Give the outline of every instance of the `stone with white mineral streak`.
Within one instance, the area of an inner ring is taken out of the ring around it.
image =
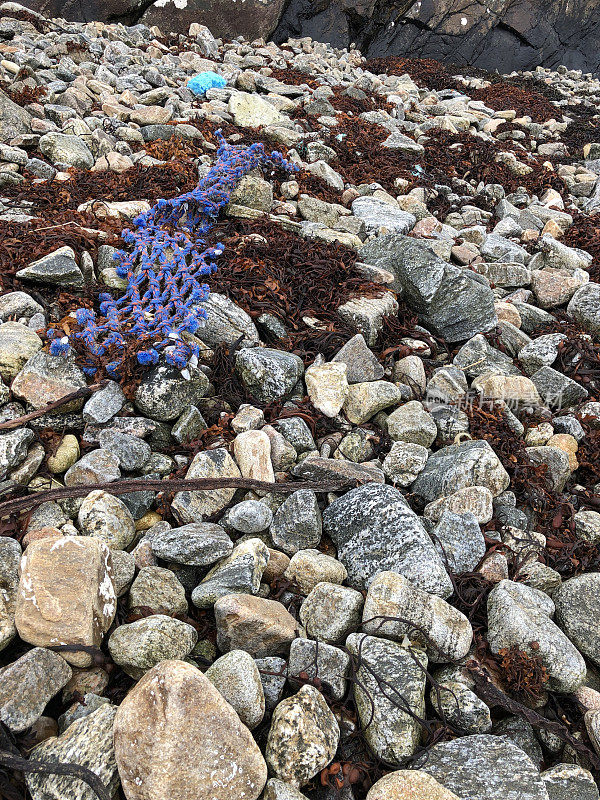
[[[96,537],[53,536],[32,542],[24,553],[21,564],[21,574],[16,604],[15,622],[20,638],[31,644],[44,647],[65,645],[99,647],[114,618],[116,610],[116,597],[112,580],[110,549]],[[89,666],[93,658],[84,652],[64,652],[64,659],[76,666]]]

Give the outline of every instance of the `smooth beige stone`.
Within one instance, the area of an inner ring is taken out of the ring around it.
[[[114,729],[114,745],[119,774],[127,800],[252,800],[258,800],[267,778],[267,767],[258,746],[231,706],[204,675],[195,667],[183,661],[164,660],[146,673],[121,703],[115,718]]]
[[[223,652],[235,649],[241,649],[258,658],[287,652],[290,644],[296,636],[298,623],[281,603],[246,594],[231,594],[220,598],[216,602],[214,608],[218,634],[218,647]]]
[[[110,549],[100,540],[93,537],[60,536],[46,538],[32,542],[27,548],[21,560],[21,574],[16,603],[15,622],[19,635],[23,641],[36,646],[77,645],[99,647],[114,618],[116,610],[116,598],[113,585]],[[83,652],[61,652],[66,661],[82,668],[92,664],[92,656]]]
[[[473,389],[481,391],[484,397],[505,402],[509,405],[515,403],[522,405],[532,404],[541,406],[542,402],[535,384],[528,378],[523,376],[509,375],[505,376],[486,373],[474,379],[472,385]]]
[[[460,800],[455,794],[438,783],[434,778],[419,770],[400,770],[386,775],[372,786],[367,795],[367,800]]]
[[[331,362],[308,368],[305,372],[305,380],[308,394],[315,408],[319,410],[326,416],[332,418],[340,413],[348,393],[347,366],[344,362]]]
[[[271,456],[271,441],[265,432],[257,430],[250,430],[237,435],[233,445],[234,455],[243,477],[273,483],[275,479]]]

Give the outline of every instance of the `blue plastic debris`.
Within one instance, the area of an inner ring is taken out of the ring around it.
[[[209,287],[201,280],[216,270],[216,260],[225,247],[219,243],[209,246],[206,239],[239,180],[254,169],[296,171],[297,167],[285,160],[280,152],[267,153],[262,143],[245,146],[229,145],[218,130],[219,143],[216,162],[194,190],[169,200],[159,199],[153,207],[133,220],[134,229],[122,231],[122,238],[132,249],[115,252],[117,276],[128,279],[125,293],[115,300],[109,293],[100,294],[99,314],[85,307],[76,310],[76,319],[81,328],[67,336],[59,329],[51,329],[46,333],[51,341],[50,354],[67,357],[73,344],[79,342],[84,346],[76,348],[82,360],[83,372],[93,376],[99,368],[98,360],[112,359],[103,365],[110,377],[119,377],[122,364],[133,342],[144,346],[136,352],[138,363],[145,365],[156,364],[163,353],[168,363],[182,370],[197,366],[200,347],[187,335],[194,334],[207,315],[201,305],[209,293]]]
[[[223,88],[227,82],[224,77],[211,71],[205,71],[189,79],[186,86],[196,95],[204,95],[209,88]]]

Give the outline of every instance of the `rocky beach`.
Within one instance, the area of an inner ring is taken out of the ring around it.
[[[196,21],[182,34],[161,25],[66,21],[5,1],[0,15],[0,798],[20,800],[600,800],[600,79],[565,66],[499,74],[418,57],[372,57],[312,40],[220,39]]]

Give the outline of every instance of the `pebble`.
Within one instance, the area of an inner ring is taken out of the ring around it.
[[[135,524],[131,514],[123,502],[118,498],[102,490],[93,490],[82,502],[78,515],[78,524],[82,535],[97,537],[103,541],[112,549],[124,550],[131,544],[135,536]]]
[[[257,658],[285,653],[296,636],[297,622],[280,602],[242,594],[229,594],[218,599],[214,607],[217,629],[219,649],[223,652],[241,648]]]
[[[260,724],[264,716],[265,710],[265,697],[258,668],[252,656],[241,650],[232,650],[215,661],[205,673],[205,677],[209,679],[224,698],[231,705],[245,725],[252,730]]]
[[[113,661],[135,680],[139,680],[147,671],[164,660],[184,658],[190,654],[198,639],[197,631],[189,624],[164,614],[155,614],[127,624],[122,624],[114,630],[108,641],[108,648]]]
[[[50,650],[40,647],[35,647],[2,670],[2,684],[0,688],[0,719],[13,733],[21,733],[34,724],[42,714],[47,703],[65,686],[72,676],[72,671],[65,659]]]

